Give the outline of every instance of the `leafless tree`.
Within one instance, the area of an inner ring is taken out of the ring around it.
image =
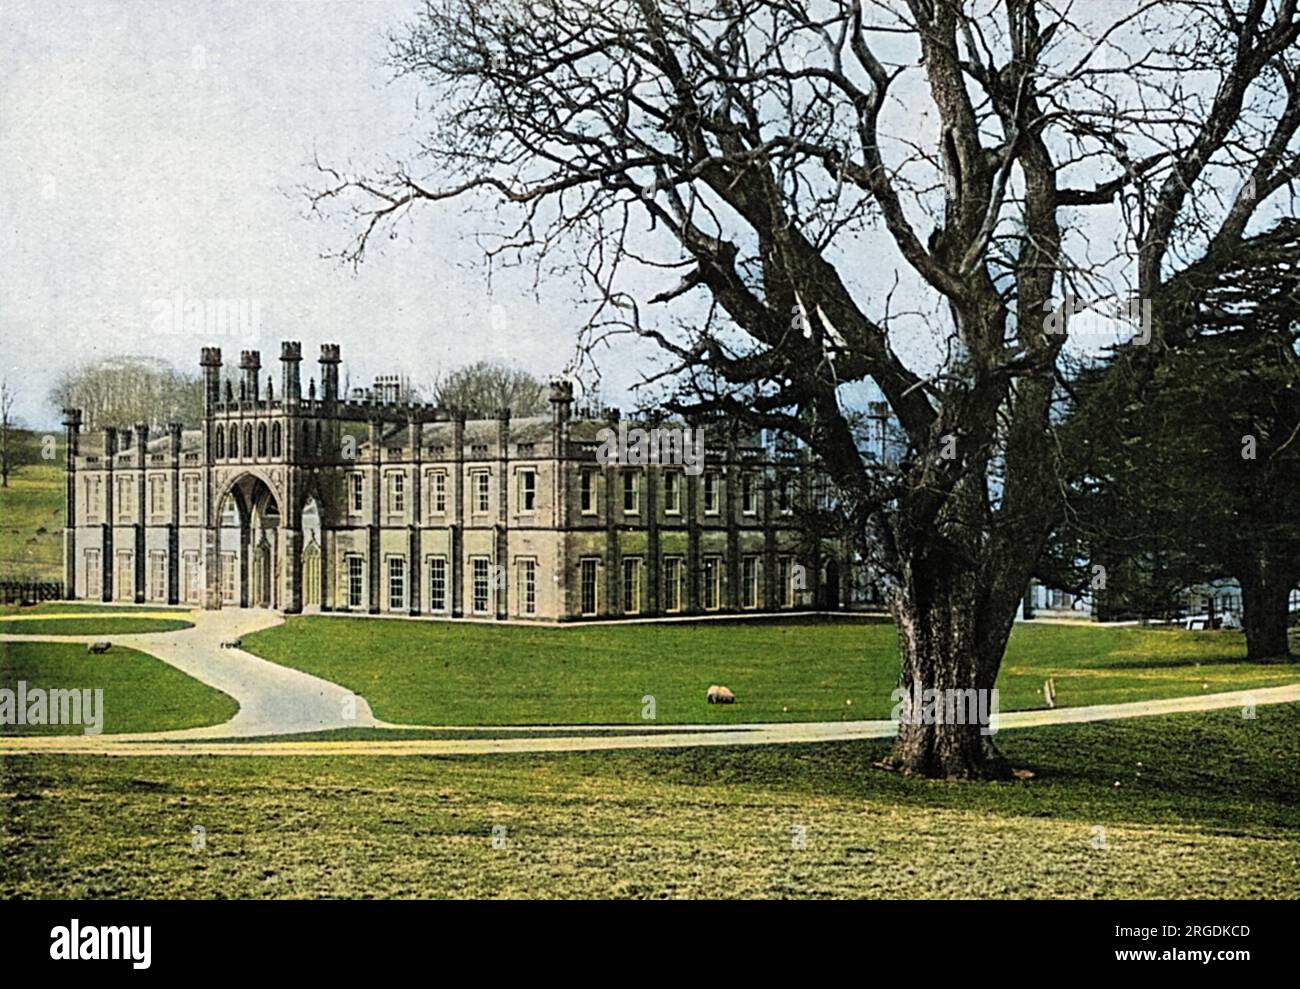
[[[14,468],[17,449],[16,426],[13,415],[15,398],[6,380],[0,383],[0,487],[8,488],[10,475]]]
[[[202,395],[197,375],[183,373],[161,359],[133,356],[114,356],[78,366],[62,373],[49,392],[48,400],[54,409],[77,408],[83,410],[85,427],[92,430],[106,426],[132,427],[141,422],[149,424],[151,429],[161,429],[173,420],[196,426],[202,415]]]
[[[345,211],[355,234],[339,256],[360,263],[373,239],[423,204],[459,203],[486,216],[483,246],[489,264],[530,262],[581,287],[594,300],[585,342],[630,332],[658,343],[669,364],[647,380],[671,389],[668,404],[681,411],[715,411],[797,436],[818,454],[887,573],[903,651],[902,685],[927,689],[992,689],[1028,576],[1062,507],[1053,425],[1065,338],[1046,317],[1065,295],[1149,300],[1152,364],[1183,340],[1202,288],[1241,250],[1272,251],[1280,263],[1294,263],[1298,240],[1269,221],[1294,208],[1300,93],[1296,0],[1136,0],[1131,4],[1076,4],[1055,0],[428,0],[417,18],[391,37],[392,66],[425,82],[436,98],[418,156],[354,174],[323,164],[310,201],[321,212]],[[975,725],[904,723],[890,762],[906,772],[949,777],[997,777],[1010,769]],[[864,458],[844,406],[848,387],[865,381],[883,393],[908,448],[895,470]],[[897,291],[867,288],[879,271],[895,272]]]
[[[501,409],[510,409],[513,416],[518,417],[542,414],[548,410],[547,393],[544,384],[524,370],[491,361],[479,361],[439,376],[432,388],[435,403],[446,408],[454,408],[489,416]]]

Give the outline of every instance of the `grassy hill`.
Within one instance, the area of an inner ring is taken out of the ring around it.
[[[64,494],[63,445],[60,439],[53,459],[19,467],[10,475],[8,488],[0,488],[0,579],[59,579],[62,574],[62,530],[64,522]],[[38,448],[40,434],[27,432],[24,439],[34,448]]]

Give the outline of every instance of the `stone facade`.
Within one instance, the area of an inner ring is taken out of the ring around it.
[[[615,419],[574,414],[572,385],[552,385],[550,415],[515,419],[504,409],[487,418],[398,400],[396,387],[349,401],[339,394],[339,347],[321,346],[319,396],[314,379],[304,396],[300,378],[301,344],[283,343],[279,388],[262,382],[259,352],[242,352],[237,381],[223,379],[220,349],[202,350],[205,419],[200,430],[104,430],[97,449],[83,448],[78,410],[67,410],[67,528],[65,532],[65,584],[71,597],[99,600],[271,607],[287,612],[326,611],[535,620],[836,608],[848,602],[850,586],[840,546],[802,537],[793,522],[799,507],[820,495],[806,459],[796,451],[779,452],[718,422],[708,425],[703,473],[690,474],[678,466],[605,466],[597,463],[598,433]]]

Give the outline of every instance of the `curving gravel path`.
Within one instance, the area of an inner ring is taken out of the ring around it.
[[[282,615],[265,609],[229,609],[168,614],[193,622],[194,627],[176,631],[120,635],[65,636],[0,634],[0,641],[94,642],[103,640],[153,656],[235,699],[240,709],[230,721],[218,725],[159,733],[82,736],[120,742],[145,738],[193,739],[247,737],[300,733],[351,727],[372,727],[378,725],[366,701],[345,688],[306,673],[268,661],[237,648],[223,648],[221,644],[252,632],[284,623]],[[9,751],[12,738],[0,740],[0,753]]]

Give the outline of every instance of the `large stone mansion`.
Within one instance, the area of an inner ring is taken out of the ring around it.
[[[597,436],[618,414],[575,414],[572,385],[552,384],[549,415],[513,419],[507,409],[485,418],[400,400],[396,385],[349,398],[339,395],[339,346],[321,346],[319,394],[314,379],[303,395],[300,343],[284,342],[278,393],[269,377],[263,385],[258,351],[242,352],[237,382],[223,378],[220,349],[202,349],[203,425],[195,431],[173,424],[164,436],[151,436],[147,427],[102,430],[101,442],[81,442],[81,412],[67,409],[65,588],[69,597],[99,600],[414,615],[548,620],[838,607],[851,597],[845,555],[835,542],[803,537],[793,522],[798,504],[819,496],[807,458],[712,422],[701,473],[667,465],[625,466],[597,463]]]

